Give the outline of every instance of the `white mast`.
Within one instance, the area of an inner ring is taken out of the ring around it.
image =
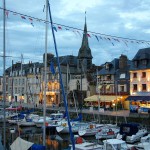
[[[45,129],[46,115],[46,91],[47,79],[47,75],[46,77],[47,71],[46,72],[47,68],[47,47],[48,35],[47,31],[48,33],[48,0],[46,0],[46,16],[45,31],[45,55],[44,70],[44,96],[43,111],[44,120],[43,127],[43,145],[45,146],[46,145],[45,140],[46,142],[46,133]]]
[[[3,134],[3,140],[4,150],[6,149],[6,122],[5,118],[6,120],[5,109],[6,94],[6,84],[5,69],[5,62],[6,64],[5,56],[6,58],[5,49],[5,43],[6,45],[5,40],[5,20],[6,22],[5,11],[6,7],[5,4],[5,0],[3,0],[3,104],[4,114],[3,129],[4,127]]]

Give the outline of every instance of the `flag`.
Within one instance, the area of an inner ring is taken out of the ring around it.
[[[33,21],[33,19],[31,18],[28,19],[31,21]]]
[[[62,27],[60,26],[58,26],[58,29],[62,30]]]
[[[7,17],[8,18],[9,11],[5,11],[5,14]]]
[[[31,24],[34,28],[34,25],[31,21]]]
[[[51,60],[50,66],[50,70],[53,75],[55,74],[55,71],[53,62]]]
[[[103,39],[100,35],[99,38],[103,40]]]
[[[96,34],[95,36],[97,40],[98,42],[99,40],[97,36]]]
[[[22,19],[27,19],[23,16],[21,16]]]
[[[55,26],[53,26],[53,28],[57,33],[57,30]]]
[[[90,37],[91,37],[90,34],[87,33],[87,36]]]
[[[13,15],[17,15],[18,14],[14,12]]]
[[[81,35],[79,31],[77,29],[77,32],[80,36],[81,38]]]

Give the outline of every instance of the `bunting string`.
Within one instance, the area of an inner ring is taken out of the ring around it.
[[[112,35],[102,34],[104,33],[99,33],[91,31],[87,31],[87,37],[89,38],[91,38],[95,39],[98,43],[101,39],[102,40],[106,41],[110,43],[114,46],[115,46],[115,43],[123,43],[128,47],[129,44],[146,44],[148,46],[150,45],[150,41],[145,40],[141,40],[128,38],[122,37]],[[12,13],[13,16],[17,16],[24,20],[28,21],[32,26],[33,27],[34,27],[34,23],[35,21],[37,22],[41,22],[50,24],[51,23],[50,21],[46,21],[42,19],[26,15],[27,14],[22,14],[11,10],[5,9],[5,14],[7,19],[9,19],[9,17]],[[53,27],[54,31],[58,32],[59,31],[64,30],[68,31],[72,31],[75,35],[76,36],[82,37],[83,31],[82,29],[77,28],[69,26],[63,25],[64,24],[53,23]],[[0,7],[1,10],[4,10],[4,8]],[[43,12],[44,10],[46,8],[43,8]]]

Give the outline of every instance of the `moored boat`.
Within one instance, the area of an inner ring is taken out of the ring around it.
[[[135,123],[128,123],[126,124],[121,124],[119,133],[118,133],[117,137],[118,139],[122,139],[129,143],[133,143],[139,141],[140,141],[141,137],[142,137],[148,134],[148,133],[147,129],[140,126],[139,124]]]

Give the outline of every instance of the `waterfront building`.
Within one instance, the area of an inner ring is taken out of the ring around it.
[[[88,35],[87,30],[86,17],[85,20],[84,30],[83,34],[82,43],[77,56],[69,55],[63,56],[59,56],[61,73],[62,73],[62,77],[64,88],[65,89],[69,105],[73,103],[83,103],[83,99],[87,97],[96,93],[96,81],[94,77],[96,70],[96,66],[92,62],[92,56],[88,41]],[[11,102],[11,101],[22,102],[29,104],[31,103],[35,105],[42,104],[43,102],[43,98],[44,92],[43,92],[45,84],[44,81],[44,69],[45,55],[43,55],[43,63],[34,63],[30,62],[27,64],[18,63],[14,64],[6,70],[6,90],[7,100]],[[46,105],[48,106],[59,105],[63,104],[62,91],[59,82],[59,75],[58,70],[57,59],[52,53],[47,53],[47,68],[46,98]],[[53,72],[51,69],[53,67]]]
[[[130,101],[130,111],[133,112],[138,111],[138,108],[141,108],[140,111],[148,112],[148,111],[150,108],[150,48],[143,48],[145,49],[140,49],[134,57],[132,61],[132,64],[130,70],[130,96],[126,99]]]
[[[43,66],[41,63],[34,63],[30,62],[27,64],[23,64],[20,62],[15,63],[17,64],[12,64],[12,66],[6,69],[6,101],[13,102],[27,103],[30,104],[30,103],[34,104],[38,103],[39,99],[39,95],[41,84],[40,80],[41,75],[41,71]]]
[[[128,109],[129,107],[128,103],[125,100],[125,98],[129,95],[130,91],[129,91],[130,89],[129,84],[130,86],[130,81],[129,70],[131,61],[129,60],[128,59],[126,55],[121,55],[118,60],[117,58],[116,58],[110,62],[106,62],[103,66],[101,70],[97,72],[97,95],[95,95],[84,100],[87,102],[93,102],[94,105],[99,105],[104,108],[107,109],[111,110],[115,108],[116,110],[116,106],[117,104],[117,109]]]

